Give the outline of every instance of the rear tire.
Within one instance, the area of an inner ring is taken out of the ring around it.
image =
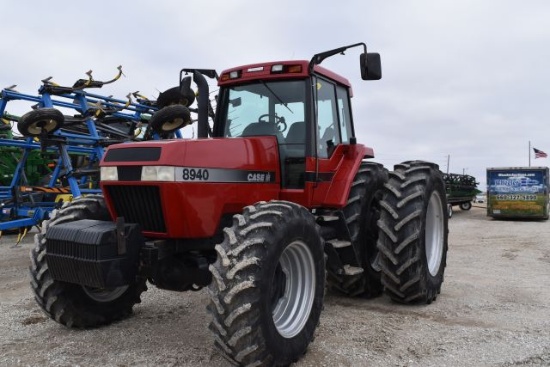
[[[380,230],[378,245],[380,252],[380,264],[382,271],[382,281],[386,292],[393,300],[403,303],[431,303],[440,292],[443,280],[448,246],[448,215],[444,181],[437,165],[420,161],[412,161],[396,165],[386,186],[386,192],[381,204],[383,209],[378,223]]]
[[[30,270],[31,284],[37,303],[49,317],[62,324],[69,327],[80,328],[93,327],[108,324],[127,317],[132,313],[132,307],[139,302],[141,293],[146,290],[146,278],[138,276],[134,284],[110,289],[98,289],[55,280],[50,274],[46,260],[46,231],[52,226],[66,222],[84,219],[111,220],[103,199],[100,195],[89,195],[66,203],[60,210],[55,210],[52,214],[51,219],[43,222],[42,231],[35,236],[35,247],[31,252],[31,265]]]
[[[214,278],[208,289],[211,301],[207,309],[213,317],[209,327],[214,334],[216,346],[228,360],[239,365],[270,366],[282,366],[290,364],[302,356],[313,339],[323,305],[325,282],[325,266],[323,242],[313,215],[305,208],[293,203],[281,201],[266,202],[246,207],[242,215],[235,215],[232,227],[226,228],[223,242],[215,247],[219,258],[209,267]]]
[[[380,164],[368,162],[363,162],[354,178],[347,203],[343,211],[349,231],[352,244],[359,256],[361,263],[359,264],[364,270],[360,279],[354,282],[349,283],[344,275],[330,273],[327,279],[330,287],[351,296],[359,296],[367,298],[372,298],[380,295],[383,291],[378,260],[379,252],[377,248],[378,232],[377,222],[380,217],[380,201],[382,197],[384,184],[388,181],[388,171]]]
[[[464,202],[460,204],[460,209],[466,211],[470,210],[472,206],[471,202]]]

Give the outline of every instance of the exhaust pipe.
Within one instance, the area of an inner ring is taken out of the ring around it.
[[[198,71],[194,69],[193,74],[193,81],[196,83],[198,91],[197,99],[198,107],[197,135],[198,138],[208,138],[209,128],[208,122],[209,92],[209,87],[207,82],[204,76]]]

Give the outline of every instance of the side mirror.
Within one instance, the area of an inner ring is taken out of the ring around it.
[[[360,56],[360,62],[361,76],[363,80],[380,80],[382,76],[380,53],[362,53]]]

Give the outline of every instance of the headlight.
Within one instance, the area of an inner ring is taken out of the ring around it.
[[[141,179],[143,181],[175,181],[175,167],[169,166],[142,166]]]
[[[118,179],[118,171],[116,166],[109,166],[107,167],[101,167],[100,170],[100,177],[101,181],[117,181]]]

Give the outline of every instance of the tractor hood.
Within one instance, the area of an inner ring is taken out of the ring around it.
[[[146,237],[163,238],[211,238],[219,228],[221,218],[241,212],[243,207],[251,202],[266,201],[278,198],[280,187],[279,153],[275,136],[239,138],[154,141],[113,145],[108,148],[101,163],[101,185],[107,206],[113,219],[124,216],[126,223],[139,223]]]
[[[149,141],[145,142],[116,144],[108,148],[101,162],[102,181],[115,179],[121,181],[137,181],[141,178],[148,177],[144,170],[150,170],[155,167],[167,167],[162,169],[170,175],[171,166],[175,172],[172,180],[161,175],[158,181],[188,181],[221,182],[250,181],[259,180],[273,182],[279,182],[279,155],[277,143],[275,137],[251,137],[247,138],[225,138],[214,139]],[[192,177],[188,175],[191,169],[195,172]],[[118,174],[110,177],[109,172]],[[152,181],[148,179],[143,181]]]

